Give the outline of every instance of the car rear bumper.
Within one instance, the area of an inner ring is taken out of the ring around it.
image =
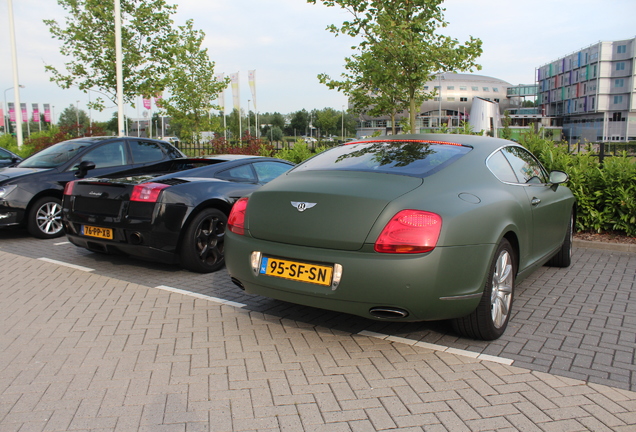
[[[489,244],[455,247],[439,247],[427,254],[400,255],[375,253],[370,245],[357,252],[331,250],[279,244],[255,239],[226,232],[225,256],[227,269],[233,281],[247,292],[294,303],[353,314],[373,319],[416,321],[438,320],[461,317],[469,314],[478,306],[496,245]],[[332,264],[336,263],[342,265],[342,278],[337,288],[328,287],[258,274],[252,268],[250,257],[254,250],[270,256],[305,262]],[[396,314],[387,313],[381,316],[373,311],[377,309],[400,312]]]

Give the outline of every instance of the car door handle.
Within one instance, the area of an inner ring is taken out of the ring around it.
[[[533,199],[531,201],[531,205],[534,206],[538,206],[536,205],[540,204],[541,200],[539,198],[533,197]]]

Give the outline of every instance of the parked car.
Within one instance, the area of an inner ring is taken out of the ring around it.
[[[463,135],[429,134],[371,138],[330,149],[302,163],[284,175],[236,203],[229,218],[226,245],[226,266],[233,282],[247,292],[291,302],[383,320],[398,321],[452,320],[455,330],[465,337],[492,340],[503,334],[511,315],[515,285],[540,265],[569,266],[571,258],[575,200],[569,189],[563,185],[569,177],[559,170],[548,173],[530,152],[514,142],[495,138]]]
[[[0,227],[26,226],[30,234],[38,238],[53,238],[64,235],[61,216],[61,201],[65,184],[73,179],[85,177],[90,170],[91,175],[103,175],[133,167],[140,167],[160,161],[186,156],[167,142],[140,138],[126,137],[84,137],[55,144],[27,158],[16,166],[0,169]]]
[[[6,149],[0,147],[0,167],[4,167],[11,166],[15,165],[23,160],[21,157],[10,151]]]
[[[241,155],[220,155],[204,159],[171,161],[174,167],[165,163],[104,177],[73,181],[64,189],[63,218],[68,239],[71,243],[92,251],[106,253],[120,253],[167,263],[180,263],[183,268],[203,273],[216,271],[224,265],[224,236],[228,215],[234,202],[293,167],[293,163],[279,159]],[[183,166],[189,167],[198,166],[184,171]]]

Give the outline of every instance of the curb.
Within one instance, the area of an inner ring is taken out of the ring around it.
[[[614,251],[636,253],[636,244],[613,243],[592,241],[585,240],[581,240],[573,239],[573,246],[577,247],[598,249]]]

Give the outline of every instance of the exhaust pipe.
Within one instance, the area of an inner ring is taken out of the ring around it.
[[[408,311],[399,308],[389,307],[374,307],[369,310],[370,314],[376,318],[383,319],[391,320],[405,318],[409,315]]]
[[[245,289],[243,284],[237,279],[233,277],[231,277],[231,282],[232,282],[242,290],[244,291]]]
[[[135,232],[131,234],[130,233],[129,240],[130,238],[130,243],[134,245],[139,245],[143,243],[143,237],[140,232]]]

